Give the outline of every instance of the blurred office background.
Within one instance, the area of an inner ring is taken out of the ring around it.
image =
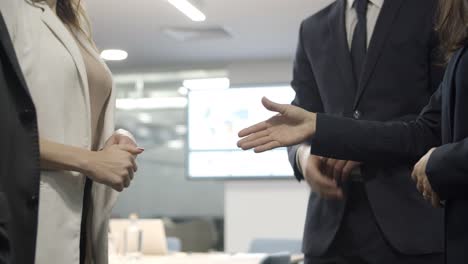
[[[125,60],[107,62],[114,74],[118,93],[117,127],[132,131],[146,151],[139,159],[139,171],[130,188],[121,194],[113,213],[114,218],[126,218],[132,213],[136,213],[142,218],[160,218],[164,220],[167,235],[181,238],[183,250],[190,251],[224,250],[228,252],[247,252],[255,239],[301,240],[308,197],[308,187],[295,181],[292,175],[258,175],[240,178],[189,177],[189,148],[188,137],[194,124],[188,125],[189,94],[193,92],[187,85],[187,80],[228,80],[230,89],[245,87],[282,87],[288,89],[301,20],[316,12],[328,4],[332,0],[210,0],[190,1],[206,15],[205,21],[194,21],[175,8],[168,0],[100,0],[87,2],[96,41],[99,49],[121,49],[129,54]],[[223,103],[227,106],[235,105],[240,102],[234,98]],[[229,159],[232,149],[223,161],[217,160],[227,165],[235,161]],[[256,166],[275,166],[263,163]],[[236,164],[239,168],[250,165]],[[216,93],[216,87],[209,87]]]

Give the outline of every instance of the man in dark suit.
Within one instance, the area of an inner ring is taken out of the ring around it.
[[[313,112],[319,112],[356,119],[386,121],[391,120],[410,120],[415,118],[440,83],[443,69],[437,66],[436,56],[437,42],[433,28],[436,8],[436,0],[339,0],[302,22],[292,85],[297,94],[293,104]],[[443,263],[443,211],[430,207],[418,193],[410,177],[412,164],[396,162],[390,165],[333,160],[310,155],[310,145],[304,144],[289,148],[289,156],[298,180],[305,179],[311,187],[303,244],[303,250],[306,256],[306,264],[333,263],[369,263],[373,264],[400,263]]]
[[[39,173],[39,148],[36,115],[35,109],[28,90],[4,21],[0,13],[0,122],[1,126],[0,133],[0,263],[29,264],[34,263],[37,226],[37,216],[40,174]]]
[[[342,158],[351,158],[362,161],[383,163],[393,160],[407,160],[413,164],[420,159],[414,170],[414,177],[425,178],[425,190],[419,189],[428,201],[435,202],[432,195],[438,196],[435,200],[445,200],[446,232],[446,260],[438,263],[457,264],[468,263],[468,194],[466,190],[468,185],[468,165],[467,161],[468,153],[468,125],[466,118],[468,107],[468,42],[464,39],[464,46],[454,54],[448,65],[445,77],[439,88],[418,118],[410,122],[389,122],[385,123],[368,121],[359,121],[333,116],[317,115],[317,128],[315,136],[310,141],[313,147],[313,153],[323,155],[331,155]],[[427,240],[433,231],[429,229],[422,233],[413,234],[417,236],[428,234]],[[428,220],[419,219],[419,224],[424,226]],[[404,217],[405,212],[401,212],[399,216]]]

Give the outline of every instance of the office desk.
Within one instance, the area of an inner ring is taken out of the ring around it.
[[[223,254],[219,253],[201,254],[185,254],[180,254],[165,256],[142,256],[139,260],[135,261],[127,260],[123,257],[111,256],[110,259],[109,264],[259,264],[269,255],[265,254]],[[295,263],[302,256],[293,256],[291,261]]]
[[[139,260],[135,261],[125,260],[125,257],[119,257],[111,256],[110,259],[109,264],[177,264],[260,264],[263,259],[268,255],[264,254],[237,254],[233,255],[227,254],[219,254],[181,254],[165,256],[142,256]]]

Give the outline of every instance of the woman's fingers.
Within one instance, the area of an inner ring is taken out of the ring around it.
[[[128,136],[120,134],[116,134],[117,140],[117,144],[124,145],[130,145],[136,147],[137,147],[137,145],[135,141],[133,140]]]
[[[429,193],[425,191],[424,190],[422,194],[423,196],[423,197],[425,200],[430,202],[432,198],[432,195]]]
[[[133,171],[136,172],[138,171],[138,166],[136,160],[137,159],[133,156],[131,156],[131,160],[133,168]],[[133,180],[133,177],[132,178]]]
[[[144,150],[143,148],[139,148],[135,146],[129,145],[118,145],[118,146],[121,150],[126,151],[134,155],[138,155],[144,152]]]
[[[420,177],[417,177],[416,186],[419,192],[422,194],[424,193],[424,187],[421,179],[418,178]]]
[[[128,188],[129,187],[131,182],[134,177],[134,173],[133,169],[129,168],[128,171],[128,175],[129,173],[128,177],[125,177],[123,181],[123,184],[125,188]]]
[[[415,170],[414,169],[411,175],[412,180],[416,183],[417,183],[417,179]]]

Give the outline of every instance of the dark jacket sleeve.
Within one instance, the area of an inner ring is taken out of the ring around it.
[[[468,192],[465,190],[468,185],[468,138],[456,143],[444,145],[436,149],[432,154],[429,160],[426,170],[428,177],[433,189],[443,200],[452,199],[464,199],[468,198]]]
[[[311,154],[345,160],[352,160],[369,163],[375,163],[388,164],[388,162],[416,162],[431,148],[440,145],[441,129],[440,131],[441,115],[441,88],[439,88],[432,97],[429,103],[423,110],[421,114],[413,122],[405,122],[399,121],[386,123],[373,121],[364,121],[321,114],[317,114],[317,127],[316,134],[310,139],[311,147]]]
[[[468,184],[468,140],[467,136],[468,130],[468,125],[466,125],[466,113],[468,113],[468,104],[466,103],[468,98],[468,54],[465,47],[464,53],[459,62],[455,73],[454,84],[451,103],[452,117],[452,132],[453,141],[436,149],[430,157],[426,170],[430,182],[434,190],[439,194],[442,199],[468,199],[468,194],[467,190]]]
[[[299,38],[293,72],[293,79],[291,83],[292,88],[296,91],[296,95],[292,105],[298,106],[312,112],[323,112],[323,106],[312,68],[304,47],[304,41],[303,37],[304,23],[302,23],[299,34]],[[296,162],[296,153],[299,145],[288,147],[288,152],[289,160],[294,170],[295,177],[299,180],[303,180],[303,176],[299,171]]]

